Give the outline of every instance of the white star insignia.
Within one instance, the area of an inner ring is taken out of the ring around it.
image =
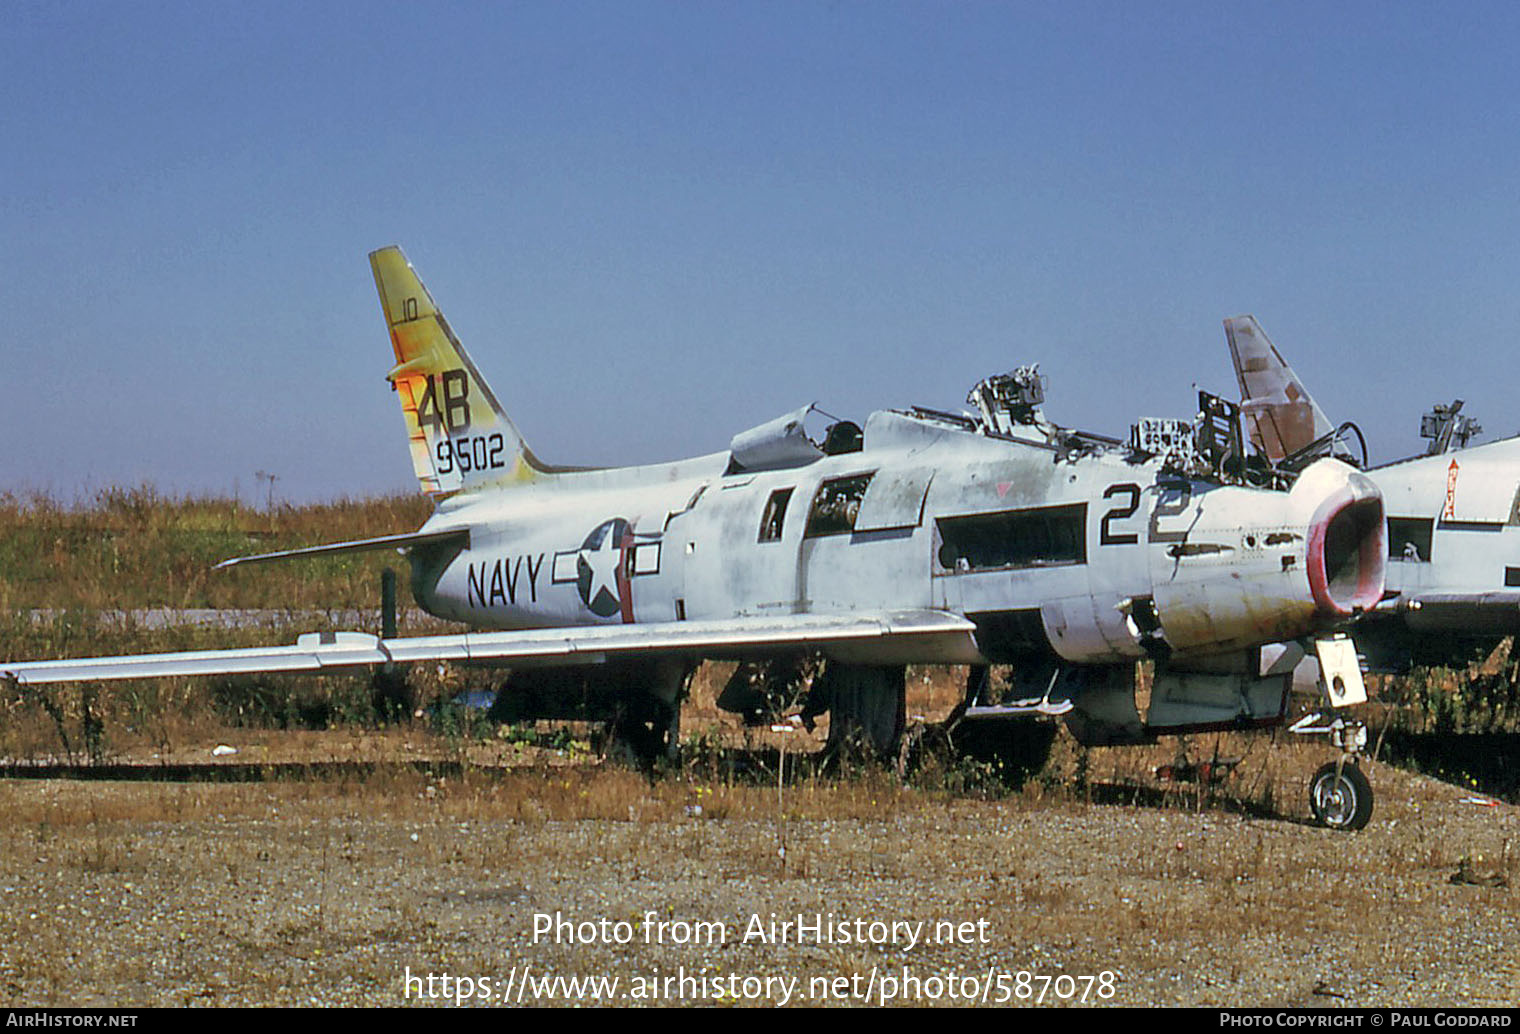
[[[610,529],[600,547],[596,550],[582,549],[578,555],[586,564],[592,577],[586,594],[588,606],[597,599],[604,588],[614,600],[620,601],[617,583],[617,570],[623,554]]]

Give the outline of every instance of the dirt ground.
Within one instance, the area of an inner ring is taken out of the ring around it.
[[[746,774],[717,759],[653,780],[575,751],[496,740],[469,747],[464,767],[358,766],[339,762],[448,759],[448,745],[415,728],[387,733],[238,732],[226,762],[316,760],[327,767],[258,783],[0,779],[0,1005],[13,1006],[668,1004],[1080,1004],[1248,1006],[1514,1005],[1520,980],[1520,824],[1514,807],[1382,764],[1371,771],[1378,807],[1366,831],[1340,834],[1309,826],[1303,792],[1312,770],[1331,756],[1324,746],[1256,737],[1223,743],[1246,758],[1218,792],[1160,786],[1148,774],[1174,747],[1080,752],[1062,737],[1044,774],[996,800],[973,766],[954,766],[907,783],[884,771],[843,778],[812,773],[793,747],[787,784],[776,788],[773,751],[754,741]],[[180,746],[183,757],[212,761],[210,742]]]

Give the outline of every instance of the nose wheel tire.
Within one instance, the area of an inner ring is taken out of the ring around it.
[[[1310,806],[1315,819],[1321,825],[1334,829],[1352,831],[1363,829],[1370,819],[1373,808],[1373,795],[1370,783],[1357,764],[1349,760],[1326,764],[1317,771],[1310,785]]]

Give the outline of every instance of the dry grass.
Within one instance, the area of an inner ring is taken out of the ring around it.
[[[1380,810],[1366,833],[1344,836],[1306,826],[1298,799],[1278,817],[1251,817],[1209,801],[1105,799],[1101,788],[1136,776],[1113,750],[1091,759],[1088,788],[1037,779],[998,801],[971,800],[877,772],[845,780],[806,772],[777,795],[764,779],[709,780],[688,771],[655,779],[583,759],[570,766],[549,750],[523,757],[518,768],[472,768],[443,779],[398,767],[370,777],[238,784],[0,782],[0,802],[12,830],[0,848],[0,1002],[7,1004],[400,1004],[403,971],[504,976],[513,964],[564,975],[632,975],[654,969],[833,977],[910,964],[920,972],[1118,973],[1116,1001],[1132,1004],[1370,1005],[1508,1003],[1520,941],[1514,809],[1466,806],[1456,788],[1383,768],[1376,773]],[[775,911],[897,921],[991,920],[987,943],[896,948],[855,945],[762,946],[732,943],[750,915]],[[638,921],[643,915],[727,924],[729,947],[533,943],[533,915],[557,910],[580,920]],[[1260,763],[1285,795],[1300,788],[1324,752],[1281,744],[1259,748]],[[305,749],[339,757],[341,733],[279,734],[309,736]],[[1508,887],[1451,882],[1462,869],[1508,879]],[[1075,747],[1060,741],[1055,763],[1073,765]],[[390,739],[374,748],[405,754],[407,739]]]
[[[167,498],[148,486],[136,489],[108,489],[79,504],[66,505],[42,495],[22,498],[0,493],[0,525],[7,529],[0,541],[0,611],[36,610],[101,611],[148,607],[205,608],[344,609],[375,606],[380,569],[396,558],[362,554],[310,560],[301,566],[250,572],[213,572],[215,563],[233,556],[414,530],[430,511],[425,499],[412,495],[260,510],[221,498]]]

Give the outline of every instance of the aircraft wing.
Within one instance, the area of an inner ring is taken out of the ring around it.
[[[814,649],[849,660],[859,651],[873,663],[892,663],[892,643],[902,644],[904,657],[923,658],[927,644],[949,664],[975,659],[972,621],[941,611],[919,610],[839,615],[780,615],[772,617],[481,632],[387,639],[359,632],[313,633],[300,636],[295,645],[29,662],[0,662],[0,678],[25,685],[139,678],[276,673],[338,673],[381,665],[447,661],[460,663],[562,665],[598,663],[608,658],[661,654],[709,659],[740,658],[792,649]]]
[[[1403,615],[1408,628],[1419,631],[1444,632],[1466,635],[1508,635],[1520,633],[1520,589],[1478,590],[1466,593],[1447,591],[1420,592],[1394,598],[1379,606],[1377,611],[1392,610]]]

